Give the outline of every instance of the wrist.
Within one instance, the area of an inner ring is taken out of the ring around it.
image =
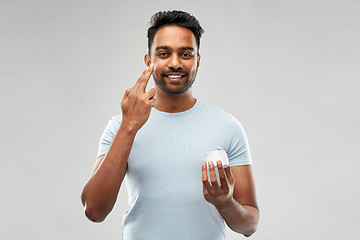
[[[136,134],[139,129],[139,128],[134,125],[131,124],[126,122],[122,122],[120,126],[120,127],[119,131],[120,129],[127,135],[136,135]]]
[[[215,206],[219,212],[228,212],[233,210],[235,206],[240,204],[232,197],[227,200],[220,202],[217,204]]]

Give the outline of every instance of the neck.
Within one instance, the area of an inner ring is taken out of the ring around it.
[[[165,93],[161,90],[157,88],[157,91],[155,96],[156,100],[156,102],[154,106],[157,110],[165,112],[173,113],[182,112],[188,110],[194,106],[197,100],[193,97],[191,89],[190,89],[186,92],[185,93],[172,95]]]

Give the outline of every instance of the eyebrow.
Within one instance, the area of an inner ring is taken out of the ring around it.
[[[155,50],[157,51],[161,49],[167,50],[171,49],[169,50],[173,49],[167,46],[157,46]],[[182,47],[179,49],[184,50],[189,50],[194,51],[194,48],[190,47]]]
[[[183,47],[180,49],[185,50],[189,50],[194,51],[194,48],[190,47]]]

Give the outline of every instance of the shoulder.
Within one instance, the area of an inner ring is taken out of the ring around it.
[[[229,136],[238,135],[245,135],[245,133],[242,125],[238,119],[236,118],[231,114],[225,111],[214,104],[201,101],[199,103],[203,116],[209,121],[219,127],[222,127],[223,129],[227,129],[226,131],[231,135]]]
[[[111,135],[115,135],[119,128],[122,120],[122,116],[119,114],[114,116],[109,120],[104,132],[104,134],[106,133],[110,133]]]
[[[237,121],[233,116],[233,115],[227,112],[216,105],[212,103],[201,101],[203,100],[198,100],[199,102],[199,108],[202,113],[202,114],[206,114],[211,116],[211,118],[215,118],[219,120],[225,121],[229,123],[232,122]]]
[[[114,116],[108,121],[110,122],[118,124],[120,124],[122,120],[122,116],[123,115],[119,114]]]

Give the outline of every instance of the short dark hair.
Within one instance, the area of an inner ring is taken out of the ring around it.
[[[192,31],[196,39],[197,46],[199,52],[200,43],[200,39],[204,31],[199,22],[196,18],[189,13],[177,10],[171,11],[161,11],[153,15],[150,20],[150,26],[147,33],[148,41],[148,49],[150,55],[150,51],[153,41],[154,37],[156,33],[160,28],[171,25],[175,25],[186,28]]]

